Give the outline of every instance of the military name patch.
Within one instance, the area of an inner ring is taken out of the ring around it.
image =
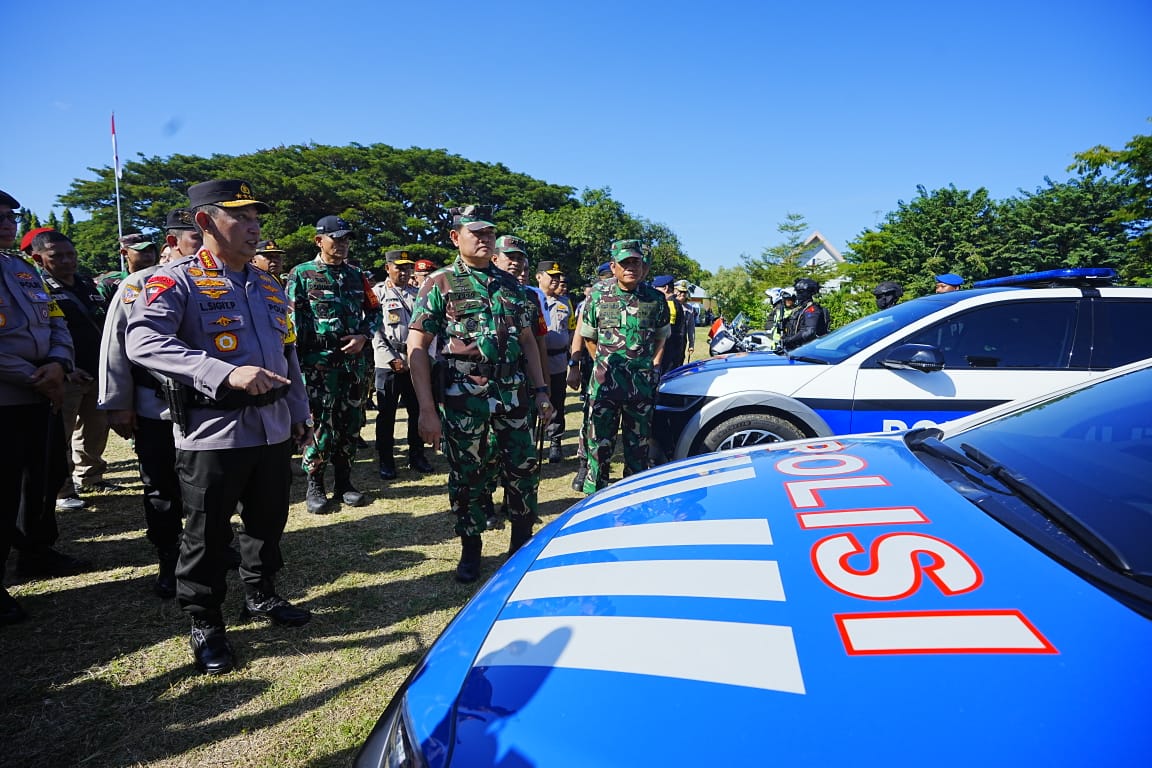
[[[214,338],[215,347],[220,351],[225,352],[235,351],[238,347],[238,339],[236,335],[228,332],[218,334]]]
[[[155,275],[148,280],[144,288],[144,294],[146,298],[146,304],[150,305],[158,296],[175,285],[175,281],[172,277],[165,275]]]
[[[199,301],[199,306],[202,311],[211,311],[230,310],[235,308],[236,304],[234,301]]]

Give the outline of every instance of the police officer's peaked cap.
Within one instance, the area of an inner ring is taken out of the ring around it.
[[[517,252],[526,256],[527,254],[526,245],[525,241],[518,237],[509,235],[498,237],[495,243],[495,249],[499,252],[504,253]]]
[[[448,211],[452,216],[452,229],[458,229],[464,226],[471,231],[475,231],[494,227],[492,220],[492,210],[490,206],[476,205],[468,205],[459,207],[453,207]]]
[[[316,231],[318,235],[327,235],[334,238],[340,238],[351,234],[352,230],[351,225],[344,219],[334,215],[328,215],[320,219],[316,225]]]
[[[388,250],[385,255],[386,262],[395,264],[401,266],[411,265],[415,263],[411,258],[408,250],[398,249]]]
[[[672,284],[675,278],[671,275],[661,275],[652,279],[652,286],[658,288],[662,288]]]
[[[935,281],[946,285],[959,287],[963,285],[964,281],[964,278],[954,273],[946,273],[935,276]]]
[[[253,206],[261,213],[266,213],[271,209],[267,204],[255,198],[250,185],[245,181],[234,179],[226,179],[204,182],[191,186],[188,191],[190,208],[194,209],[206,205],[214,205],[227,208],[237,208]]]
[[[286,252],[283,249],[279,248],[276,242],[272,240],[262,240],[257,245],[257,253],[277,253],[282,254]]]
[[[16,199],[6,192],[0,189],[0,205],[5,205],[14,210],[19,209],[20,205]]]
[[[185,208],[177,208],[172,210],[167,214],[165,226],[165,230],[169,231],[174,230],[196,230],[191,211]]]
[[[688,281],[684,279],[681,279],[674,284],[675,290],[690,291],[690,285]]]
[[[541,260],[536,267],[536,274],[562,275],[563,271],[557,262],[552,260]]]

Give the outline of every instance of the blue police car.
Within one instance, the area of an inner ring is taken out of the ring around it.
[[[1147,764],[1152,744],[1147,702],[1152,683],[1152,359],[1046,398],[995,408],[957,421],[903,432],[777,443],[685,459],[630,477],[588,498],[554,520],[503,566],[453,620],[389,705],[357,757],[357,766],[561,766],[811,765],[816,766],[1102,766]]]
[[[653,432],[666,459],[767,442],[931,425],[1009,401],[1029,397],[1088,380],[1106,370],[1152,356],[1152,288],[1113,287],[1114,270],[1091,268],[1059,270],[981,281],[972,289],[921,297],[865,317],[782,356],[769,352],[739,353],[694,362],[666,375],[659,388]]]

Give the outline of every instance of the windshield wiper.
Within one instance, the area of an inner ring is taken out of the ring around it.
[[[795,361],[818,364],[828,365],[828,361],[823,359],[807,356],[800,356],[788,355],[789,359]]]
[[[1121,551],[1086,526],[1062,506],[1022,476],[1013,472],[979,449],[967,443],[961,443],[960,447],[971,466],[998,480],[1004,487],[1055,522],[1100,560],[1125,573],[1131,573],[1132,569]]]

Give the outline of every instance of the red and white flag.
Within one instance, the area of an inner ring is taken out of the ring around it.
[[[117,179],[121,179],[122,175],[118,156],[116,132],[114,112],[113,111],[111,118],[111,131],[115,173]]]

